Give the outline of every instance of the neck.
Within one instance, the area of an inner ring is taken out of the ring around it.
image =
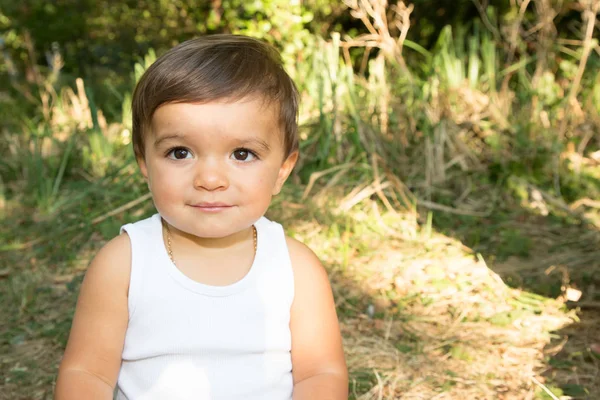
[[[253,241],[253,226],[225,237],[217,238],[209,238],[199,237],[179,230],[163,220],[163,228],[165,231],[168,227],[168,233],[170,233],[172,244],[176,243],[175,247],[182,248],[194,248],[197,250],[203,250],[209,252],[219,252],[223,250],[229,250]]]

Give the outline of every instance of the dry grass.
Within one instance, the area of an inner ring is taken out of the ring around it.
[[[544,368],[544,349],[551,341],[551,333],[573,323],[576,317],[573,312],[565,313],[562,302],[546,299],[507,287],[498,276],[483,261],[466,252],[461,243],[440,235],[434,235],[429,239],[421,237],[412,242],[386,239],[383,235],[368,256],[355,256],[343,272],[334,270],[334,285],[340,308],[348,365],[355,382],[366,373],[375,384],[367,393],[354,392],[356,399],[534,399],[537,386],[532,380],[545,381],[539,374]],[[346,304],[353,294],[369,298],[359,306]],[[353,316],[344,316],[345,308],[355,308]],[[320,240],[316,236],[312,246],[319,247]]]
[[[564,272],[576,268],[590,257],[584,252],[598,240],[598,234],[591,230],[583,236],[581,228],[545,227],[538,221],[530,224],[515,222],[510,226],[532,241],[530,253],[540,254],[527,260],[514,258],[488,266],[483,258],[457,240],[434,232],[427,224],[419,226],[412,212],[397,213],[382,206],[384,202],[360,195],[359,189],[344,195],[342,185],[314,191],[313,204],[319,211],[311,210],[311,203],[290,208],[275,215],[288,221],[291,233],[311,246],[329,267],[342,327],[354,399],[566,399],[556,385],[575,385],[588,391],[584,398],[594,399],[600,395],[598,362],[588,348],[598,337],[597,316],[568,309],[564,295],[552,299],[508,286],[498,274],[540,280],[556,273],[562,276],[562,294],[578,280]],[[361,197],[347,213],[339,213],[340,205],[353,197]],[[379,185],[386,188],[381,195],[391,199],[391,185]],[[569,360],[569,370],[564,368],[560,352]],[[561,245],[561,250],[552,254],[550,246]],[[587,295],[594,296],[589,288],[582,288]],[[570,334],[576,334],[578,339],[568,340]],[[548,269],[555,262],[559,267]]]

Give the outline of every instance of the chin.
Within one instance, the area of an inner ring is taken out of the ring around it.
[[[229,214],[228,212],[202,215],[183,213],[164,213],[159,209],[159,214],[172,226],[176,229],[187,234],[207,238],[220,238],[232,235],[249,228],[262,217],[263,213],[259,215],[253,215],[240,218],[242,215]]]
[[[203,224],[203,226],[190,226],[180,225],[181,229],[178,225],[173,225],[181,231],[200,238],[206,238],[217,239],[227,237],[235,234],[249,228],[253,223],[251,222],[246,224],[226,224],[216,226],[212,224]]]

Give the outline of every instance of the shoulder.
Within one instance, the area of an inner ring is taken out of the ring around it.
[[[127,233],[123,232],[106,243],[100,250],[97,254],[96,258],[101,257],[107,257],[111,258],[116,256],[131,255],[131,246],[129,236]]]
[[[299,258],[304,260],[313,258],[318,261],[317,257],[313,251],[306,245],[298,240],[288,236],[285,237],[291,259],[292,258]]]
[[[105,244],[98,252],[90,264],[86,273],[85,281],[89,284],[96,285],[110,285],[117,290],[125,289],[125,294],[127,294],[131,269],[131,245],[129,236],[125,233],[122,233]]]
[[[299,276],[301,277],[313,275],[319,275],[327,277],[326,272],[316,254],[307,246],[303,243],[293,238],[286,236],[286,242],[289,253],[293,271],[295,276]]]
[[[107,268],[116,264],[122,264],[129,265],[131,261],[131,244],[129,236],[126,232],[121,234],[112,239],[104,245],[96,255],[91,264],[96,264],[100,263],[103,264],[107,262],[110,264]]]
[[[330,296],[331,290],[328,274],[326,270],[317,256],[308,246],[293,238],[286,236],[286,241],[288,248],[294,279],[295,295],[294,303],[297,304],[303,300],[306,294],[313,296],[319,294],[326,296]]]

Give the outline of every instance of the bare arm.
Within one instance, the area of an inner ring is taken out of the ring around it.
[[[102,248],[90,265],[81,287],[71,331],[63,359],[59,369],[55,393],[55,400],[86,399],[99,400],[103,399],[108,400],[112,399],[121,363],[121,357],[128,320],[128,305],[127,300],[131,260],[130,239],[124,234],[112,240]]]
[[[287,240],[294,271],[295,291],[294,301],[292,305],[290,327],[292,335],[292,362],[294,385],[293,400],[307,399],[314,400],[346,400],[348,396],[348,374],[343,352],[342,341],[332,293],[327,274],[320,262],[313,252],[304,245],[293,239]]]

